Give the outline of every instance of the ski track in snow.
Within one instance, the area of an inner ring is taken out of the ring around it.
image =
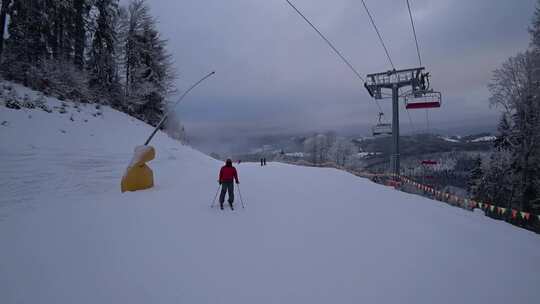
[[[103,117],[94,118],[84,111],[79,115],[90,118],[88,122],[72,122],[64,115],[33,111],[31,120],[26,112],[0,109],[0,120],[10,120],[9,127],[0,127],[0,216],[0,303],[82,303],[311,303],[538,303],[540,296],[540,238],[531,232],[435,201],[391,189],[334,169],[311,168],[272,163],[262,168],[257,164],[242,163],[238,166],[242,195],[247,207],[242,210],[237,193],[235,211],[208,208],[218,186],[216,181],[220,163],[158,133],[153,143],[158,157],[149,164],[154,169],[156,186],[149,190],[122,194],[119,190],[120,179],[135,147],[151,132],[150,128],[104,106]]]
[[[93,154],[87,151],[71,154],[53,150],[41,149],[32,149],[15,153],[0,150],[0,180],[3,195],[0,199],[0,216],[4,209],[30,202],[38,202],[42,193],[56,193],[61,197],[67,194],[88,195],[94,195],[100,193],[110,185],[112,181],[118,184],[118,176],[125,165],[125,160],[128,154],[113,155],[109,154]]]

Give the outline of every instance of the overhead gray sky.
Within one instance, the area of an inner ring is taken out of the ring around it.
[[[181,91],[210,71],[215,70],[217,74],[191,93],[177,109],[177,113],[189,132],[197,134],[221,134],[225,132],[237,134],[270,133],[332,129],[339,130],[358,130],[358,134],[367,134],[369,125],[377,121],[378,108],[355,76],[284,0],[182,0],[148,0],[152,13],[159,21],[159,28],[164,37],[169,40],[169,48],[179,72],[178,86]],[[529,36],[527,31],[537,0],[411,0],[423,62],[432,76],[432,86],[443,93],[443,107],[429,112],[432,125],[440,129],[478,124],[496,124],[497,110],[489,109],[487,85],[492,73],[506,58],[528,48]],[[385,71],[390,67],[360,0],[293,0],[294,4],[330,39],[362,74]],[[417,57],[405,0],[366,0],[397,69],[418,66]],[[414,129],[426,129],[425,110],[411,110]],[[403,105],[401,111],[401,124],[405,133],[412,128]],[[390,120],[390,102],[384,100],[381,105]]]

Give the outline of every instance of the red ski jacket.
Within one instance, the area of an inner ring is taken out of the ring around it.
[[[226,166],[223,166],[220,171],[219,176],[219,182],[231,182],[234,180],[233,179],[237,182],[235,183],[239,183],[237,171],[236,171],[235,167],[231,166],[230,167]]]

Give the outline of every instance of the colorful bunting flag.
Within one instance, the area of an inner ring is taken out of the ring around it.
[[[444,201],[446,200],[449,203],[455,203],[459,206],[473,209],[475,208],[479,208],[483,210],[488,210],[488,209],[492,212],[496,212],[501,215],[505,215],[507,211],[511,211],[511,218],[516,219],[518,215],[522,218],[526,220],[530,220],[531,216],[537,218],[540,222],[540,214],[536,215],[528,212],[519,211],[514,209],[501,207],[497,206],[487,203],[478,202],[474,200],[466,198],[462,198],[456,195],[437,190],[433,187],[419,183],[407,177],[397,174],[391,173],[390,176],[397,177],[400,181],[411,185],[419,189],[434,195],[436,199]]]
[[[526,212],[520,212],[522,218],[528,220],[529,220],[530,216],[530,214]]]

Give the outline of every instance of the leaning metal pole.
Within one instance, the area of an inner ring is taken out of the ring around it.
[[[149,144],[151,140],[156,133],[163,124],[168,117],[169,114],[174,111],[174,109],[182,100],[188,93],[202,82],[211,76],[215,74],[215,71],[212,71],[212,72],[208,74],[201,79],[195,83],[190,87],[182,94],[178,100],[169,110],[163,117],[157,125],[149,137],[144,144],[145,146]]]

